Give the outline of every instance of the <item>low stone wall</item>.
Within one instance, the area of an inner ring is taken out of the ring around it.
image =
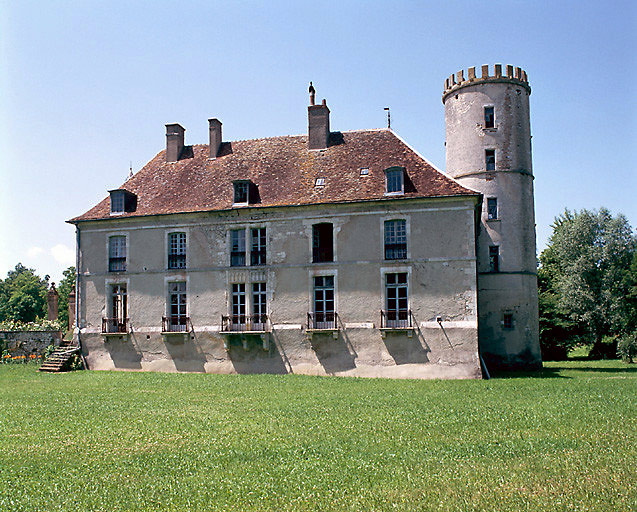
[[[0,350],[7,350],[13,356],[43,355],[49,345],[60,346],[64,334],[60,331],[0,331]]]

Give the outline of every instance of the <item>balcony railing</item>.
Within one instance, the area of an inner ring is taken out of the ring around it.
[[[178,315],[172,315],[168,316],[162,316],[162,332],[188,332],[188,326],[190,323],[190,318],[186,316]]]
[[[381,318],[380,329],[412,329],[413,327],[411,310],[391,310],[387,311],[381,310]]]
[[[168,255],[168,269],[179,269],[186,268],[186,254],[181,254],[179,255]]]
[[[320,312],[318,313],[307,313],[307,325],[309,330],[338,330],[338,314],[335,312]]]
[[[252,332],[269,332],[271,329],[269,319],[267,314],[257,314],[253,315],[234,315],[222,316],[221,332],[231,333]]]
[[[128,328],[129,318],[102,318],[102,333],[105,334],[113,333],[115,334],[120,333],[124,334],[128,332]]]

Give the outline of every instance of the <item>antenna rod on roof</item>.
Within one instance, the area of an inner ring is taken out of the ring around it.
[[[385,107],[384,110],[387,111],[387,125],[388,129],[391,129],[391,124],[390,109],[389,107]]]

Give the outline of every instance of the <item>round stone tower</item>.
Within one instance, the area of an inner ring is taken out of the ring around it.
[[[502,65],[496,64],[491,74],[488,65],[481,66],[481,77],[477,77],[475,67],[468,69],[467,78],[462,70],[446,79],[442,100],[445,107],[446,139],[446,172],[463,185],[483,193],[477,248],[479,336],[480,352],[489,369],[535,368],[541,366],[539,339],[536,246],[529,104],[530,88],[525,70],[507,65],[503,74]]]

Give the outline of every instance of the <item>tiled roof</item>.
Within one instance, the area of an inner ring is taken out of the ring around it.
[[[233,200],[233,180],[251,180],[258,188],[258,202],[250,207],[287,206],[379,200],[397,200],[421,197],[470,196],[479,194],[462,186],[433,167],[408,146],[389,129],[331,133],[330,147],[323,150],[307,150],[307,136],[287,136],[222,143],[217,159],[209,159],[208,145],[185,146],[180,161],[169,163],[165,162],[165,150],[159,153],[121,187],[138,195],[136,211],[117,216],[116,218],[231,209]],[[406,168],[405,195],[385,197],[385,170],[393,165]],[[86,213],[69,221],[75,222],[110,218],[110,204],[108,196]],[[317,188],[314,180],[325,177],[325,185]],[[360,176],[360,168],[369,168],[369,174],[364,177]]]

